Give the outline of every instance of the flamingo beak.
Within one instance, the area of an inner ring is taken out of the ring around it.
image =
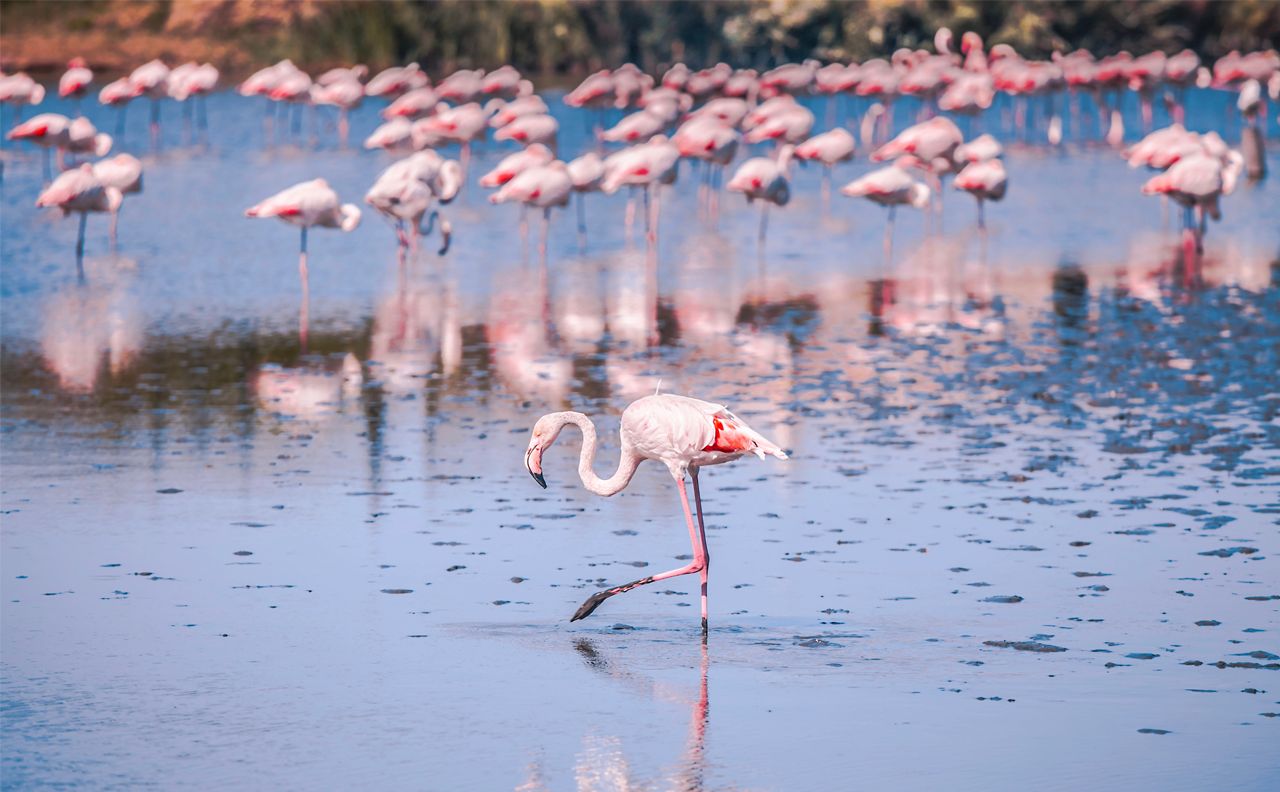
[[[527,469],[533,478],[543,489],[547,488],[546,482],[541,470],[540,458],[541,456],[541,450],[536,447],[531,447],[526,451],[525,464]]]

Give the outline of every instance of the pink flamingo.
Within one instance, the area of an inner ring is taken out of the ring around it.
[[[613,127],[602,132],[599,137],[606,142],[623,143],[635,143],[647,141],[653,137],[664,132],[670,124],[670,118],[645,109],[630,114],[624,117]]]
[[[597,432],[590,418],[579,412],[558,412],[545,415],[535,423],[525,457],[525,467],[540,486],[546,487],[541,458],[566,425],[573,424],[584,434],[578,469],[583,485],[591,492],[608,498],[627,487],[642,460],[662,462],[676,481],[695,558],[685,566],[601,591],[589,597],[571,618],[571,622],[585,618],[610,597],[650,583],[688,574],[701,574],[702,631],[708,628],[707,598],[709,558],[698,477],[701,467],[731,462],[750,453],[761,459],[768,455],[784,460],[788,458],[782,449],[758,433],[722,405],[671,394],[657,394],[636,400],[623,411],[620,430],[621,456],[617,471],[607,479],[600,479],[592,470],[597,446]],[[685,484],[686,475],[692,480],[697,516],[695,525]]]
[[[555,149],[559,124],[552,116],[545,114],[529,114],[516,117],[509,123],[498,128],[493,137],[498,141],[511,140],[525,146],[536,144],[542,144]]]
[[[954,155],[954,159],[957,164],[964,164],[984,161],[1000,157],[1003,153],[1003,147],[991,134],[984,134],[966,143],[957,146]]]
[[[549,114],[549,109],[544,100],[536,95],[524,95],[511,100],[493,99],[485,104],[485,113],[490,114],[489,127],[496,129],[511,123],[521,116]]]
[[[706,163],[705,175],[699,187],[700,199],[706,202],[708,214],[714,217],[718,214],[718,183],[723,170],[735,158],[741,138],[740,134],[718,114],[700,114],[693,116],[678,129],[673,139],[682,157],[697,159]]]
[[[194,62],[189,62],[176,67],[170,74],[168,83],[169,97],[182,104],[184,120],[189,125],[193,113],[187,104],[187,100],[192,100],[198,112],[198,127],[207,131],[208,124],[206,98],[216,87],[220,75],[216,67],[208,63],[202,65]]]
[[[459,70],[448,76],[437,85],[435,89],[440,99],[462,105],[473,102],[480,97],[483,91],[483,70]]]
[[[910,205],[922,210],[929,205],[930,191],[927,186],[915,180],[903,166],[915,163],[911,162],[888,166],[869,173],[845,185],[840,191],[848,197],[862,197],[888,208],[888,217],[884,242],[886,258],[891,257],[895,209],[900,205]]]
[[[1216,152],[1207,147],[1203,151],[1181,158],[1166,171],[1149,179],[1141,190],[1144,195],[1166,195],[1184,208],[1184,233],[1189,234],[1197,252],[1203,252],[1203,240],[1206,230],[1206,215],[1218,221],[1221,217],[1219,198],[1233,192],[1245,163],[1239,152],[1222,149]],[[1190,215],[1194,210],[1198,222],[1192,223]]]
[[[413,137],[414,124],[404,117],[396,117],[380,125],[364,140],[363,145],[365,149],[381,149],[394,153],[405,153],[414,150],[415,144]]]
[[[52,113],[41,113],[14,127],[6,137],[11,140],[27,140],[44,149],[44,166],[46,178],[51,178],[49,159],[49,149],[56,149],[58,170],[62,171],[66,153],[91,153],[100,157],[108,153],[113,145],[111,136],[98,132],[90,121],[83,117],[72,120],[60,114]]]
[[[511,65],[505,65],[484,75],[481,84],[481,93],[486,96],[508,99],[512,99],[532,92],[532,83],[524,79],[519,71]]]
[[[78,107],[80,101],[88,91],[93,79],[93,73],[88,67],[83,57],[75,57],[69,61],[67,70],[61,77],[59,81],[59,96],[63,98],[75,98]]]
[[[110,159],[101,160],[92,164],[92,173],[104,187],[118,190],[122,196],[141,193],[143,187],[141,162],[130,154],[122,153]],[[118,217],[122,202],[111,210],[110,238],[114,245],[117,237]]]
[[[337,126],[340,146],[347,147],[349,136],[349,114],[363,103],[364,95],[364,87],[355,76],[350,76],[350,71],[344,69],[328,72],[314,83],[310,92],[310,101],[314,106],[328,105],[337,107],[339,115]],[[331,78],[326,82],[322,82],[326,76],[334,71],[347,75]]]
[[[413,89],[402,94],[381,111],[381,116],[388,121],[399,116],[413,120],[431,115],[436,111],[440,99],[433,88],[425,86],[420,88]]]
[[[247,209],[245,213],[246,217],[263,218],[275,217],[286,223],[300,228],[300,249],[299,272],[303,295],[303,307],[300,324],[300,332],[305,344],[307,328],[306,323],[309,284],[307,246],[307,232],[310,227],[338,228],[346,232],[354,230],[361,221],[361,210],[353,204],[341,204],[336,193],[323,178],[318,178],[286,189]]]
[[[789,163],[794,153],[794,147],[788,143],[780,149],[777,159],[758,157],[747,160],[738,168],[726,186],[729,191],[743,193],[749,203],[761,200],[758,246],[762,252],[766,240],[768,209],[770,205],[785,206],[789,201],[791,194],[788,178]]]
[[[403,67],[392,67],[384,70],[370,79],[366,86],[366,94],[371,97],[379,97],[389,100],[393,100],[408,91],[430,85],[430,79],[417,63],[413,63]]]
[[[584,205],[585,201],[584,194],[588,192],[600,192],[606,171],[603,160],[594,152],[589,152],[567,163],[567,168],[576,198],[579,241],[580,248],[585,247],[586,231],[585,209]]]
[[[963,141],[963,134],[951,119],[940,116],[907,128],[893,139],[872,153],[871,160],[877,162],[893,159],[906,154],[912,155],[920,161],[921,166],[930,177],[934,191],[941,191],[943,177],[954,170],[954,152]],[[939,205],[942,198],[939,193]]]
[[[621,186],[641,187],[644,191],[646,238],[649,245],[656,245],[658,220],[660,213],[660,185],[675,183],[680,155],[678,148],[661,135],[657,135],[645,144],[634,146],[615,153],[603,161],[606,172],[600,188],[607,194],[614,194]],[[629,241],[634,207],[629,201],[625,223]]]
[[[471,154],[471,146],[474,141],[483,139],[486,131],[488,118],[481,106],[474,102],[451,108],[443,105],[438,105],[436,114],[423,119],[419,122],[426,131],[436,134],[448,141],[459,143],[461,147],[460,161],[464,174],[468,171]],[[443,96],[438,87],[437,93]]]
[[[398,239],[402,247],[416,248],[418,235],[431,233],[430,225],[424,229],[421,224],[434,203],[447,204],[456,196],[461,186],[462,178],[460,166],[456,161],[443,159],[435,151],[420,152],[392,164],[378,178],[365,196],[365,201],[386,216],[395,220]],[[447,220],[441,220],[442,246],[438,252],[441,256],[447,252],[451,241],[451,226]],[[407,220],[410,225],[410,233],[406,236],[402,227]],[[432,212],[433,221],[437,213]]]
[[[1001,160],[995,158],[969,164],[958,173],[954,182],[954,189],[967,191],[976,198],[978,209],[978,227],[985,230],[984,201],[1001,201],[1007,191],[1007,173]]]
[[[524,171],[531,168],[549,164],[554,160],[554,155],[547,147],[539,144],[535,144],[507,156],[502,160],[490,171],[480,178],[479,183],[481,187],[489,188],[500,187]]]
[[[493,204],[515,201],[543,210],[542,235],[540,245],[540,260],[545,264],[548,243],[550,214],[553,207],[567,207],[573,186],[566,164],[557,160],[548,164],[532,167],[515,176],[488,199]]]
[[[817,161],[823,165],[822,194],[824,205],[829,203],[832,168],[839,163],[851,160],[855,152],[855,141],[853,135],[843,128],[836,128],[812,137],[796,146],[795,157],[803,162],[808,161]]]
[[[63,172],[41,193],[35,203],[36,207],[55,207],[61,210],[64,216],[73,212],[80,212],[80,219],[76,250],[76,260],[80,277],[83,281],[83,257],[86,221],[88,212],[117,212],[123,197],[118,189],[104,186],[94,174],[93,167],[85,162],[78,168]]]
[[[129,78],[141,95],[147,96],[151,101],[151,120],[150,127],[153,147],[158,146],[160,131],[160,100],[168,96],[168,81],[170,73],[170,68],[157,58],[134,69]]]

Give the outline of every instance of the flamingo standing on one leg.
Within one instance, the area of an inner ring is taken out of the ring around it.
[[[836,128],[829,131],[812,137],[796,146],[795,157],[802,161],[818,161],[823,165],[822,194],[824,209],[829,206],[832,169],[836,164],[853,159],[855,151],[855,141],[851,133],[842,128]]]
[[[113,187],[104,186],[94,174],[93,167],[86,162],[78,168],[64,172],[38,196],[35,206],[40,207],[56,207],[62,210],[64,216],[72,212],[80,212],[79,232],[76,247],[76,260],[79,276],[83,280],[83,257],[86,222],[88,212],[116,212],[119,208],[122,198],[121,192]]]
[[[922,210],[928,206],[930,201],[930,188],[912,178],[905,168],[917,160],[912,160],[873,171],[845,185],[840,191],[848,197],[863,197],[888,208],[888,216],[884,241],[886,260],[891,258],[895,209],[900,205],[910,205]]]
[[[81,57],[75,57],[69,61],[67,70],[61,77],[59,81],[59,96],[63,98],[71,98],[75,99],[78,113],[81,100],[87,92],[92,82],[93,72],[88,68],[85,60]]]
[[[976,198],[978,209],[978,227],[985,230],[984,204],[985,200],[1000,201],[1005,196],[1008,181],[1005,167],[1000,159],[993,158],[967,165],[955,178],[954,188],[968,192]]]
[[[151,99],[151,119],[150,128],[153,148],[158,148],[160,135],[160,100],[168,96],[168,80],[171,69],[161,61],[156,59],[137,67],[130,75],[129,79],[139,93]]]
[[[141,161],[125,152],[110,159],[102,160],[92,164],[93,174],[104,187],[114,188],[123,195],[141,193],[143,186]],[[113,245],[116,241],[120,205],[111,210],[110,239]]]
[[[541,262],[545,265],[548,243],[550,212],[553,207],[563,207],[567,205],[572,191],[572,182],[566,164],[557,160],[550,163],[526,169],[511,179],[499,190],[488,198],[492,204],[497,204],[512,201],[518,201],[527,206],[543,209],[543,226],[539,253]]]
[[[309,280],[307,258],[307,229],[313,226],[338,228],[348,233],[358,227],[361,217],[361,210],[353,204],[341,204],[336,193],[323,178],[301,183],[280,192],[247,209],[245,213],[247,217],[274,217],[301,228],[299,272],[303,295],[303,301],[300,316],[300,337],[305,349],[307,333],[307,320],[309,301]]]
[[[726,185],[726,190],[743,193],[749,203],[761,199],[760,222],[757,245],[763,250],[767,231],[767,212],[770,205],[785,206],[789,201],[791,193],[788,178],[788,167],[795,148],[788,143],[782,147],[777,160],[761,157],[749,159],[740,166]]]
[[[539,486],[546,487],[541,458],[567,424],[574,424],[584,433],[578,475],[589,492],[608,497],[626,488],[640,463],[647,459],[664,463],[676,481],[695,558],[685,566],[600,591],[588,598],[571,618],[571,622],[587,617],[606,599],[639,586],[682,575],[700,573],[701,581],[702,628],[705,635],[708,628],[707,602],[709,559],[698,475],[702,466],[726,463],[751,453],[762,459],[767,455],[788,459],[782,449],[758,433],[722,405],[671,394],[660,394],[641,398],[625,408],[620,421],[621,457],[617,471],[609,479],[600,479],[593,470],[598,435],[591,418],[579,412],[559,412],[545,415],[536,422],[525,456],[525,466]],[[686,474],[692,479],[698,521],[695,525],[685,485]]]
[[[579,244],[580,249],[585,247],[586,236],[585,201],[585,193],[601,191],[605,171],[603,160],[592,150],[569,162],[567,168],[576,197]]]

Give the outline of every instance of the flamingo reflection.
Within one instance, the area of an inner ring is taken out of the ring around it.
[[[126,260],[114,260],[113,271],[87,281],[78,282],[53,296],[44,306],[41,348],[45,365],[57,375],[60,388],[70,392],[83,393],[93,391],[103,373],[115,377],[127,370],[142,349],[144,325],[130,290],[131,274],[136,265]]]

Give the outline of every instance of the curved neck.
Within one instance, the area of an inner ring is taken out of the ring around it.
[[[597,448],[598,437],[596,429],[591,419],[582,413],[572,412],[564,412],[561,424],[572,423],[582,431],[583,439],[579,462],[579,474],[583,484],[589,491],[602,496],[612,496],[626,487],[634,475],[641,458],[633,453],[624,441],[622,448],[618,468],[608,479],[600,479],[593,470],[593,465]]]

